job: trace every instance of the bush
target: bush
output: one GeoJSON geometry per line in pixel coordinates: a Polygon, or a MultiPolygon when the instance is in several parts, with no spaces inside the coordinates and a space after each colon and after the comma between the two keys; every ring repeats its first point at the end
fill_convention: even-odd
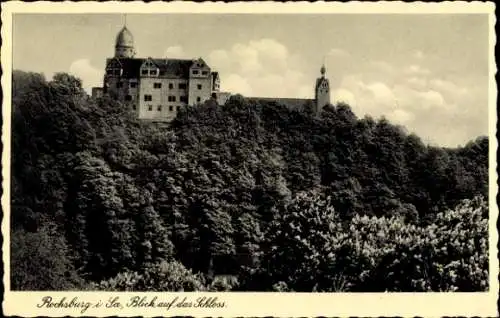
{"type": "Polygon", "coordinates": [[[78,274],[73,265],[64,236],[60,235],[54,226],[44,225],[36,232],[27,232],[21,229],[13,230],[11,234],[11,288],[14,290],[24,290],[28,291],[41,290],[77,290],[85,287],[84,281],[78,274]]]}
{"type": "Polygon", "coordinates": [[[479,197],[473,200],[465,200],[454,209],[438,213],[434,223],[425,227],[407,224],[400,218],[355,217],[350,227],[352,242],[349,247],[351,251],[351,273],[355,268],[353,277],[357,277],[352,286],[353,291],[459,291],[465,292],[484,291],[488,289],[488,234],[487,203],[479,197]]]}
{"type": "Polygon", "coordinates": [[[171,291],[200,291],[205,289],[202,277],[194,274],[178,262],[174,261],[169,262],[164,261],[157,264],[146,266],[144,272],[140,273],[134,272],[128,272],[120,273],[115,277],[94,285],[98,290],[115,291],[150,291],[154,292],[171,291]]]}

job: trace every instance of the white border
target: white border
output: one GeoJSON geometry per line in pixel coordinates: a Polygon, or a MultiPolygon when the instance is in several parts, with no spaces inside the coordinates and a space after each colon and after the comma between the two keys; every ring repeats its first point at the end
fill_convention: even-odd
{"type": "Polygon", "coordinates": [[[201,296],[216,297],[228,305],[223,309],[191,309],[187,310],[143,309],[130,309],[115,311],[104,308],[87,310],[85,316],[165,316],[184,315],[204,317],[211,316],[233,317],[238,316],[460,316],[497,316],[498,283],[497,234],[496,224],[498,213],[496,202],[497,187],[496,158],[497,141],[495,137],[496,127],[497,88],[494,76],[497,70],[494,55],[494,47],[496,42],[494,4],[490,2],[443,2],[439,3],[369,2],[329,3],[317,2],[279,3],[275,2],[217,3],[206,2],[202,3],[180,2],[169,3],[115,2],[66,2],[62,3],[44,2],[25,3],[21,2],[2,3],[2,34],[1,62],[3,73],[1,81],[3,93],[2,160],[3,194],[1,199],[4,216],[2,224],[3,243],[3,260],[5,265],[4,284],[5,290],[3,308],[5,315],[34,316],[78,316],[80,311],[68,309],[45,309],[35,307],[42,297],[49,295],[55,298],[63,295],[70,299],[77,296],[80,300],[106,299],[117,294],[124,301],[132,295],[157,296],[165,301],[181,295],[194,299],[201,296]],[[490,259],[490,291],[482,293],[341,293],[335,294],[289,293],[128,293],[80,292],[10,292],[9,245],[10,205],[10,130],[12,54],[12,15],[17,13],[198,13],[203,14],[222,13],[323,14],[351,14],[396,13],[415,14],[431,13],[442,14],[483,13],[489,15],[490,35],[489,56],[490,60],[489,75],[489,156],[490,182],[489,193],[490,215],[489,233],[490,259]]]}

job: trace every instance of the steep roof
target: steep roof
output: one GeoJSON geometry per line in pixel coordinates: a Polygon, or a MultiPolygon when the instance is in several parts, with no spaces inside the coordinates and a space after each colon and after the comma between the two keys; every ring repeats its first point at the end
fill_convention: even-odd
{"type": "MultiPolygon", "coordinates": [[[[151,59],[152,62],[159,68],[160,76],[163,76],[177,78],[188,78],[190,68],[194,62],[192,60],[178,59],[151,59]]],[[[140,69],[143,63],[149,59],[147,58],[112,58],[107,60],[107,66],[109,66],[113,61],[118,60],[123,70],[122,77],[127,78],[136,78],[140,77],[140,69]]]]}

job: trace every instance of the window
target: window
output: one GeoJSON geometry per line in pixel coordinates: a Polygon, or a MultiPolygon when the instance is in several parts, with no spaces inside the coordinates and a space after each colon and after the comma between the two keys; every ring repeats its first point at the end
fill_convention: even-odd
{"type": "Polygon", "coordinates": [[[169,89],[173,89],[174,87],[173,83],[169,83],[169,89]]]}
{"type": "Polygon", "coordinates": [[[193,70],[192,74],[193,73],[195,75],[199,74],[199,71],[197,70],[193,70]]]}
{"type": "Polygon", "coordinates": [[[171,102],[175,102],[176,100],[176,96],[168,96],[168,101],[171,102]]]}
{"type": "Polygon", "coordinates": [[[172,112],[173,110],[173,106],[169,106],[169,111],[172,112]]]}
{"type": "Polygon", "coordinates": [[[181,108],[180,106],[177,106],[177,111],[179,112],[181,108]]]}
{"type": "Polygon", "coordinates": [[[198,90],[201,90],[202,89],[202,85],[200,84],[197,85],[198,90]]]}
{"type": "Polygon", "coordinates": [[[106,74],[110,75],[114,75],[114,70],[110,69],[108,69],[107,71],[106,69],[106,74]]]}
{"type": "Polygon", "coordinates": [[[152,95],[144,95],[144,101],[152,101],[152,95]]]}
{"type": "Polygon", "coordinates": [[[197,97],[197,102],[200,102],[201,100],[201,98],[199,97],[197,97]]]}
{"type": "Polygon", "coordinates": [[[180,102],[188,103],[187,102],[187,96],[180,96],[180,102]]]}
{"type": "Polygon", "coordinates": [[[152,107],[153,109],[152,105],[148,105],[148,110],[151,111],[152,111],[152,107]]]}
{"type": "Polygon", "coordinates": [[[158,111],[161,111],[162,110],[162,106],[160,105],[158,105],[157,108],[158,111]]]}
{"type": "Polygon", "coordinates": [[[149,74],[151,75],[155,75],[153,76],[157,75],[157,70],[150,70],[149,74]]]}
{"type": "Polygon", "coordinates": [[[136,105],[134,103],[132,106],[133,111],[134,110],[136,110],[136,105]]]}
{"type": "Polygon", "coordinates": [[[179,85],[179,89],[186,89],[187,87],[188,86],[184,83],[180,83],[179,85]]]}
{"type": "Polygon", "coordinates": [[[160,83],[154,83],[154,88],[156,89],[160,89],[162,86],[162,84],[160,83]]]}
{"type": "Polygon", "coordinates": [[[143,69],[141,72],[142,75],[148,75],[148,70],[147,69],[143,69]]]}
{"type": "Polygon", "coordinates": [[[121,74],[121,70],[119,69],[114,69],[113,73],[114,73],[115,76],[120,76],[121,74]]]}
{"type": "Polygon", "coordinates": [[[123,86],[123,82],[117,82],[116,85],[117,88],[122,88],[123,86]]]}
{"type": "Polygon", "coordinates": [[[136,88],[137,86],[137,82],[131,82],[130,85],[131,88],[136,88]]]}
{"type": "Polygon", "coordinates": [[[130,95],[126,95],[125,97],[125,101],[131,101],[132,100],[132,96],[130,95]]]}
{"type": "Polygon", "coordinates": [[[208,71],[202,71],[202,75],[208,75],[208,71]]]}

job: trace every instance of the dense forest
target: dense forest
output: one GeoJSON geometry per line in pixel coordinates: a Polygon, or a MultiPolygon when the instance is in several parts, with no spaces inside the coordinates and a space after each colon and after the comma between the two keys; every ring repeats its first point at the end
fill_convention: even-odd
{"type": "Polygon", "coordinates": [[[182,109],[171,124],[140,122],[123,105],[110,98],[91,99],[83,90],[79,79],[64,73],[57,74],[49,82],[40,74],[16,71],[13,75],[12,108],[11,207],[11,288],[16,290],[253,291],[315,291],[322,292],[371,291],[474,291],[488,290],[488,138],[482,136],[462,147],[453,149],[426,145],[418,137],[383,119],[357,118],[347,104],[328,105],[317,117],[308,105],[294,111],[276,102],[251,101],[237,94],[221,107],[211,100],[202,105],[182,109]]]}

